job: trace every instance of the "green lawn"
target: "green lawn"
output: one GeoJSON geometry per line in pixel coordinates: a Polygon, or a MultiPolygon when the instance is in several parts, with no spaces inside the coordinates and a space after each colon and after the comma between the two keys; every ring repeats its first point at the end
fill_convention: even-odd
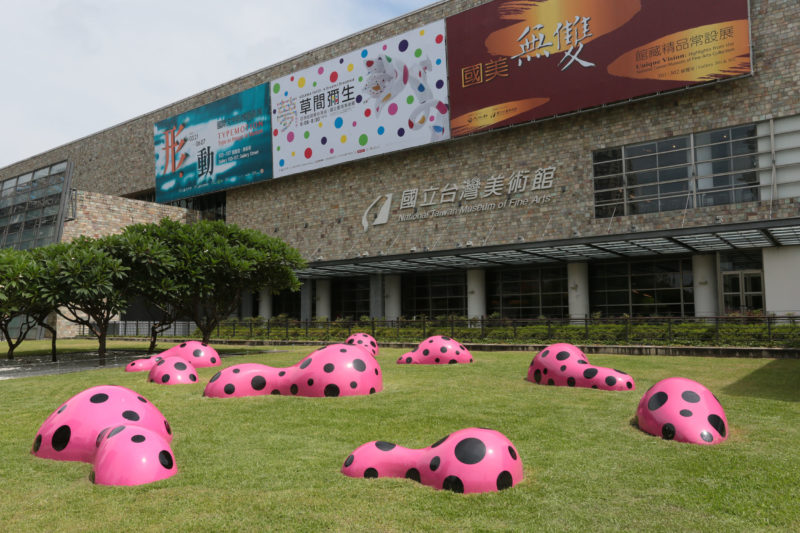
{"type": "MultiPolygon", "coordinates": [[[[383,349],[379,357],[384,375],[384,391],[369,397],[313,398],[268,396],[234,399],[202,398],[203,386],[218,369],[201,369],[198,385],[164,386],[147,383],[143,373],[125,373],[121,367],[96,369],[77,373],[0,381],[0,531],[420,531],[510,530],[515,531],[800,531],[800,360],[668,357],[590,356],[591,363],[625,370],[636,379],[637,391],[619,392],[540,386],[524,380],[532,352],[475,352],[475,364],[435,366],[395,365],[400,349],[383,349]],[[88,481],[92,465],[44,460],[29,454],[38,427],[61,403],[82,390],[105,383],[134,389],[157,406],[172,425],[178,475],[157,483],[135,487],[100,487],[88,481]],[[353,479],[339,473],[343,461],[353,449],[370,440],[384,440],[415,448],[428,446],[454,430],[472,426],[496,428],[512,440],[524,463],[525,481],[503,492],[467,495],[437,490],[403,479],[353,479]],[[683,376],[701,382],[714,392],[724,407],[731,428],[728,440],[717,446],[690,445],[648,436],[631,424],[640,398],[653,383],[669,376],[683,376]]],[[[251,347],[249,355],[225,356],[223,366],[249,362],[288,367],[312,351],[312,347],[251,347]]],[[[243,353],[243,347],[226,347],[226,351],[243,353]]]]}

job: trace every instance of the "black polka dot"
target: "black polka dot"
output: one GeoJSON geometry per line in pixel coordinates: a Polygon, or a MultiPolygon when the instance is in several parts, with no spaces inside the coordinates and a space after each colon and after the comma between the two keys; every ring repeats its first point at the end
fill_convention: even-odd
{"type": "Polygon", "coordinates": [[[197,376],[194,374],[190,374],[189,377],[190,381],[195,382],[197,381],[197,376]]]}
{"type": "Polygon", "coordinates": [[[447,347],[443,346],[440,349],[441,353],[446,353],[447,351],[447,347]]]}
{"type": "Polygon", "coordinates": [[[94,395],[90,398],[90,402],[95,404],[102,403],[108,400],[109,396],[107,394],[103,393],[99,393],[94,395]]]}
{"type": "Polygon", "coordinates": [[[217,380],[221,376],[221,372],[217,372],[210,380],[209,383],[212,383],[217,380]]]}
{"type": "Polygon", "coordinates": [[[502,471],[498,476],[496,484],[498,490],[503,490],[509,488],[513,485],[513,479],[511,473],[507,471],[502,471]]]}
{"type": "Polygon", "coordinates": [[[229,395],[234,393],[235,391],[235,386],[232,384],[226,384],[224,388],[224,392],[229,395]]]}
{"type": "Polygon", "coordinates": [[[443,482],[443,490],[450,490],[456,493],[463,493],[464,489],[463,482],[456,476],[451,475],[445,478],[443,482]]]}
{"type": "Polygon", "coordinates": [[[173,466],[173,459],[171,454],[166,450],[162,450],[159,454],[159,461],[164,468],[170,470],[173,466]]]}
{"type": "Polygon", "coordinates": [[[440,338],[445,341],[448,341],[452,339],[450,338],[445,336],[441,336],[440,338]]]}
{"type": "Polygon", "coordinates": [[[144,403],[147,403],[147,400],[141,396],[137,396],[138,400],[144,403]]]}
{"type": "Polygon", "coordinates": [[[690,403],[698,403],[700,400],[700,396],[696,393],[692,391],[686,390],[688,391],[684,391],[681,395],[682,399],[690,403]]]}
{"type": "Polygon", "coordinates": [[[118,426],[113,429],[108,433],[108,437],[109,439],[116,435],[125,429],[125,425],[120,425],[122,426],[118,426]]]}
{"type": "Polygon", "coordinates": [[[560,369],[563,373],[566,369],[567,368],[566,365],[562,365],[560,368],[560,369]]]}
{"type": "Polygon", "coordinates": [[[193,356],[198,358],[203,356],[203,351],[199,349],[197,349],[193,351],[193,356]]]}
{"type": "Polygon", "coordinates": [[[574,387],[576,383],[576,381],[574,377],[569,377],[567,381],[568,386],[570,387],[574,387]]]}
{"type": "Polygon", "coordinates": [[[138,421],[140,418],[139,414],[135,412],[130,410],[127,410],[122,413],[122,417],[128,420],[133,421],[138,421]]]}
{"type": "Polygon", "coordinates": [[[37,435],[34,441],[33,448],[33,452],[38,452],[41,446],[42,440],[42,435],[40,434],[38,435],[37,435]]]}
{"type": "Polygon", "coordinates": [[[350,345],[354,344],[354,339],[348,339],[347,342],[347,344],[352,344],[350,345]]]}
{"type": "Polygon", "coordinates": [[[235,374],[236,374],[240,373],[240,369],[238,368],[236,368],[231,371],[235,374]]]}
{"type": "Polygon", "coordinates": [[[178,346],[181,348],[183,348],[187,345],[186,343],[182,343],[178,346]]]}
{"type": "Polygon", "coordinates": [[[406,472],[405,477],[405,478],[415,480],[413,481],[420,482],[421,479],[419,471],[415,468],[411,468],[406,472]]]}
{"type": "Polygon", "coordinates": [[[379,371],[376,367],[374,370],[374,372],[376,376],[379,375],[379,371]]]}
{"type": "Polygon", "coordinates": [[[353,366],[357,371],[362,372],[366,370],[366,365],[364,361],[360,359],[355,359],[353,362],[353,366]]]}
{"type": "Polygon", "coordinates": [[[105,429],[101,431],[98,435],[96,439],[96,447],[100,447],[99,446],[102,440],[106,435],[106,433],[112,428],[105,428],[105,429]]]}
{"type": "Polygon", "coordinates": [[[304,369],[307,367],[311,364],[312,360],[309,356],[307,359],[306,359],[301,363],[299,367],[300,369],[304,369]]]}
{"type": "Polygon", "coordinates": [[[570,356],[569,352],[564,351],[560,351],[556,356],[556,360],[563,361],[569,358],[570,356]]]}
{"type": "Polygon", "coordinates": [[[549,355],[549,350],[545,350],[539,354],[543,358],[547,357],[548,353],[549,355]]]}
{"type": "Polygon", "coordinates": [[[171,435],[172,434],[170,425],[169,425],[168,421],[165,420],[164,422],[167,433],[171,435]]]}
{"type": "Polygon", "coordinates": [[[348,467],[353,463],[354,459],[354,454],[353,456],[352,454],[348,456],[345,461],[344,464],[345,467],[348,467]]]}
{"type": "Polygon", "coordinates": [[[709,432],[705,430],[701,432],[700,436],[703,441],[707,442],[711,442],[713,441],[713,437],[709,432]]]}
{"type": "Polygon", "coordinates": [[[131,441],[135,443],[140,443],[145,441],[146,440],[145,436],[141,435],[142,434],[138,434],[131,437],[131,441]]]}
{"type": "Polygon", "coordinates": [[[542,372],[545,376],[546,375],[548,374],[548,370],[547,368],[543,368],[542,372]]]}
{"type": "Polygon", "coordinates": [[[334,384],[330,384],[325,387],[324,391],[324,395],[327,397],[338,397],[340,393],[340,390],[338,386],[334,384]]]}
{"type": "Polygon", "coordinates": [[[363,344],[363,340],[358,340],[357,344],[363,344]]]}
{"type": "Polygon", "coordinates": [[[356,381],[351,381],[350,384],[351,389],[356,389],[358,385],[356,381]]]}
{"type": "Polygon", "coordinates": [[[551,386],[555,384],[553,379],[548,379],[547,385],[550,385],[551,386]]]}
{"type": "Polygon", "coordinates": [[[275,389],[271,391],[271,395],[280,395],[280,391],[277,389],[275,389]]]}
{"type": "Polygon", "coordinates": [[[510,455],[513,460],[517,460],[517,454],[513,447],[512,446],[508,446],[508,450],[510,455]]]}
{"type": "Polygon", "coordinates": [[[283,377],[286,373],[285,371],[280,371],[278,375],[280,376],[278,377],[283,377]]]}
{"type": "Polygon", "coordinates": [[[330,363],[324,365],[323,370],[327,373],[331,373],[333,372],[335,368],[334,364],[330,363]]]}
{"type": "Polygon", "coordinates": [[[592,385],[592,387],[590,388],[597,389],[598,389],[598,386],[596,385],[592,385]]]}
{"type": "Polygon", "coordinates": [[[626,381],[626,386],[628,389],[632,389],[633,385],[632,382],[628,381],[627,383],[626,381]]]}
{"type": "Polygon", "coordinates": [[[429,464],[429,467],[431,471],[435,471],[439,468],[440,464],[441,461],[439,456],[434,456],[431,460],[429,464]]]}
{"type": "Polygon", "coordinates": [[[217,361],[216,357],[212,357],[211,356],[210,361],[212,364],[217,362],[217,361]]]}
{"type": "Polygon", "coordinates": [[[606,385],[610,387],[614,386],[617,382],[617,378],[613,376],[606,376],[605,381],[606,385]]]}
{"type": "Polygon", "coordinates": [[[384,451],[389,451],[395,448],[396,444],[384,441],[377,441],[376,440],[375,445],[379,450],[384,451]]]}
{"type": "Polygon", "coordinates": [[[662,428],[662,437],[666,440],[672,440],[675,436],[676,431],[674,426],[670,423],[666,423],[662,428]]]}
{"type": "Polygon", "coordinates": [[[708,415],[708,421],[712,426],[722,437],[726,437],[726,431],[725,424],[721,417],[715,414],[708,415]]]}
{"type": "Polygon", "coordinates": [[[290,391],[292,395],[296,395],[297,394],[299,389],[297,384],[292,384],[290,388],[290,391]]]}
{"type": "Polygon", "coordinates": [[[580,359],[577,362],[577,364],[583,365],[587,365],[588,363],[587,361],[580,359]]]}
{"type": "Polygon", "coordinates": [[[174,364],[174,368],[180,371],[186,370],[187,367],[185,363],[181,362],[177,362],[174,364]]]}
{"type": "Polygon", "coordinates": [[[457,360],[456,359],[452,359],[447,363],[450,364],[456,364],[457,362],[457,360]]]}
{"type": "Polygon", "coordinates": [[[480,439],[468,437],[462,440],[456,445],[454,452],[457,459],[461,462],[467,464],[475,464],[481,461],[484,457],[486,453],[486,446],[480,439]]]}
{"type": "Polygon", "coordinates": [[[533,376],[536,383],[540,383],[542,375],[540,370],[538,369],[536,369],[533,376]]]}
{"type": "Polygon", "coordinates": [[[407,357],[405,360],[406,363],[411,363],[412,361],[412,357],[407,357]]]}
{"type": "Polygon", "coordinates": [[[56,413],[57,414],[59,414],[64,411],[67,406],[67,404],[64,404],[64,405],[60,407],[56,413]]]}
{"type": "Polygon", "coordinates": [[[648,401],[648,409],[651,411],[655,411],[666,403],[668,399],[668,395],[662,391],[654,394],[648,401]]]}
{"type": "Polygon", "coordinates": [[[584,378],[587,379],[591,379],[595,377],[598,373],[598,369],[596,368],[587,368],[583,373],[584,378]]]}
{"type": "Polygon", "coordinates": [[[309,378],[307,382],[308,386],[312,386],[314,384],[314,380],[309,378]]]}
{"type": "Polygon", "coordinates": [[[370,388],[369,394],[373,394],[377,391],[376,390],[373,386],[373,388],[370,388]]]}
{"type": "Polygon", "coordinates": [[[429,351],[428,349],[424,349],[423,351],[423,355],[426,356],[428,356],[430,352],[429,351]]]}
{"type": "Polygon", "coordinates": [[[693,415],[692,411],[684,409],[679,412],[680,415],[684,417],[690,417],[693,415]]]}
{"type": "Polygon", "coordinates": [[[378,477],[378,473],[376,469],[374,468],[369,468],[365,470],[364,474],[364,478],[376,478],[378,477]]]}
{"type": "Polygon", "coordinates": [[[251,387],[255,390],[259,391],[264,389],[266,385],[266,379],[262,376],[254,376],[251,380],[251,387]]]}
{"type": "Polygon", "coordinates": [[[448,435],[442,438],[433,444],[432,443],[431,448],[435,448],[441,445],[450,435],[448,433],[448,435]]]}
{"type": "Polygon", "coordinates": [[[435,362],[438,363],[440,362],[440,359],[439,358],[435,358],[435,362]]]}
{"type": "Polygon", "coordinates": [[[162,383],[167,383],[170,379],[170,375],[168,374],[164,374],[161,379],[162,383]]]}
{"type": "Polygon", "coordinates": [[[166,360],[162,359],[159,358],[157,363],[156,366],[158,366],[162,365],[165,361],[166,360]]]}

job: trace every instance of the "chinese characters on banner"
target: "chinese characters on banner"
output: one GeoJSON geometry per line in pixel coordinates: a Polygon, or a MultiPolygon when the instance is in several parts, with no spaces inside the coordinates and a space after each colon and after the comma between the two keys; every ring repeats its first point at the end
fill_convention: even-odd
{"type": "Polygon", "coordinates": [[[154,126],[156,201],[163,203],[204,194],[272,178],[272,167],[270,143],[270,121],[267,96],[267,85],[263,84],[253,88],[159,122],[154,126]]]}
{"type": "Polygon", "coordinates": [[[452,136],[458,136],[571,112],[702,83],[751,73],[748,0],[728,0],[723,11],[716,0],[672,0],[668,2],[645,2],[641,0],[550,0],[539,2],[521,2],[514,0],[496,0],[445,19],[447,24],[452,136]]]}
{"type": "Polygon", "coordinates": [[[425,26],[371,45],[271,82],[272,134],[274,176],[279,177],[429,143],[450,139],[444,21],[438,21],[425,26]]]}

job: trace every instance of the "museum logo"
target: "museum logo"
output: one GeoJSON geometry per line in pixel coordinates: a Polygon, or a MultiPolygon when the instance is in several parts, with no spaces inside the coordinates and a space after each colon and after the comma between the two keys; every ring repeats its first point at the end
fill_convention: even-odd
{"type": "Polygon", "coordinates": [[[378,196],[369,206],[365,211],[362,217],[362,225],[364,229],[364,232],[368,231],[370,225],[374,226],[382,225],[387,223],[390,215],[393,193],[378,196]],[[369,220],[369,214],[378,203],[382,200],[384,201],[377,214],[371,224],[369,220]]]}

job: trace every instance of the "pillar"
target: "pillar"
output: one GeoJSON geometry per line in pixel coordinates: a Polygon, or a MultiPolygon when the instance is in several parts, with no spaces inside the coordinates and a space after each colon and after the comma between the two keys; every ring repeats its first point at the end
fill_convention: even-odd
{"type": "Polygon", "coordinates": [[[385,275],[383,279],[384,283],[384,306],[385,316],[387,320],[396,320],[402,315],[401,300],[401,275],[385,275]]]}
{"type": "Polygon", "coordinates": [[[467,285],[467,316],[470,318],[480,318],[486,316],[486,302],[485,271],[482,269],[470,269],[466,271],[467,285]]]}
{"type": "Polygon", "coordinates": [[[301,301],[300,318],[303,321],[311,320],[313,308],[312,289],[313,280],[306,279],[302,280],[302,284],[300,288],[300,297],[301,301]]]}
{"type": "Polygon", "coordinates": [[[370,276],[370,295],[369,299],[370,305],[370,318],[382,319],[385,315],[384,294],[384,280],[382,274],[374,274],[370,276]]]}
{"type": "Polygon", "coordinates": [[[259,303],[258,316],[263,318],[268,319],[272,318],[273,314],[272,301],[272,293],[270,289],[261,289],[259,296],[259,303]]]}
{"type": "Polygon", "coordinates": [[[320,318],[326,318],[331,319],[331,279],[315,279],[316,299],[316,306],[315,317],[320,318]]]}
{"type": "Polygon", "coordinates": [[[715,254],[705,254],[701,255],[694,255],[692,259],[693,285],[695,317],[714,317],[719,315],[719,303],[717,287],[717,271],[716,258],[715,254]]]}
{"type": "Polygon", "coordinates": [[[568,285],[568,308],[570,319],[575,320],[584,320],[590,313],[588,263],[580,263],[570,263],[567,265],[568,285]]]}

